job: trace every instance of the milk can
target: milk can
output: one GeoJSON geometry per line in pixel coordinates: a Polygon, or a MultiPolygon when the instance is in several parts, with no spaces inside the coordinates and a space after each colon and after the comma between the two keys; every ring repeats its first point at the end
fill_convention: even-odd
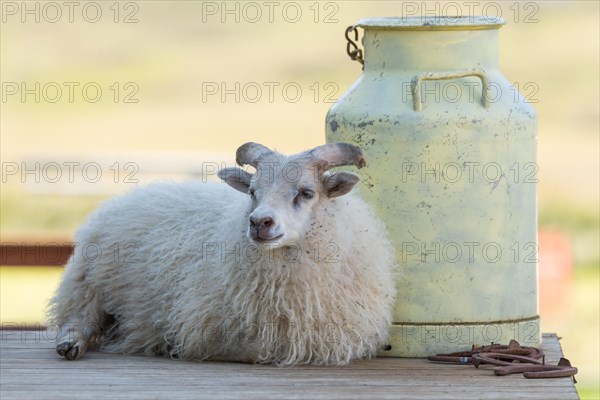
{"type": "Polygon", "coordinates": [[[396,279],[398,294],[394,309],[389,350],[381,354],[392,356],[425,356],[438,353],[464,350],[474,344],[507,343],[512,338],[527,346],[539,346],[541,341],[537,294],[536,115],[534,110],[500,72],[498,66],[498,34],[504,20],[489,17],[364,18],[346,31],[349,56],[364,63],[363,74],[330,109],[326,118],[327,142],[351,142],[363,148],[369,165],[361,171],[362,182],[358,189],[360,195],[371,204],[385,223],[394,246],[400,271],[396,279]],[[357,42],[358,32],[363,31],[362,50],[357,42]]]}

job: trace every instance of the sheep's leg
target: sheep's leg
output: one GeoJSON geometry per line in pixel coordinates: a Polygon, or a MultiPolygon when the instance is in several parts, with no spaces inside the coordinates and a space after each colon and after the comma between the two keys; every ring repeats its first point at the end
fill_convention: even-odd
{"type": "Polygon", "coordinates": [[[75,360],[81,357],[87,350],[90,346],[94,338],[100,331],[99,326],[87,326],[82,328],[76,324],[68,323],[61,326],[61,334],[59,342],[56,348],[58,354],[68,360],[75,360]]]}
{"type": "Polygon", "coordinates": [[[104,330],[107,321],[107,317],[100,306],[96,295],[76,297],[75,298],[83,299],[84,303],[79,302],[80,306],[71,311],[71,317],[65,318],[67,322],[61,325],[60,335],[56,349],[59,355],[69,360],[75,360],[81,357],[99,338],[104,330]]]}

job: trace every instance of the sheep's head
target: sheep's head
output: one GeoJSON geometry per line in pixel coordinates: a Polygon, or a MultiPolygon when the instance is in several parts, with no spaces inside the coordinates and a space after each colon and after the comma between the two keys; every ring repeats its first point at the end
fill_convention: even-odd
{"type": "Polygon", "coordinates": [[[250,142],[239,147],[236,154],[236,162],[241,166],[252,165],[257,171],[253,174],[239,168],[227,168],[219,171],[219,177],[232,187],[251,196],[251,211],[249,215],[247,236],[256,242],[271,243],[277,247],[292,243],[301,238],[309,229],[316,205],[335,197],[347,194],[360,179],[355,173],[343,171],[333,173],[329,170],[337,166],[353,165],[361,168],[367,164],[363,153],[358,147],[344,143],[326,144],[298,154],[286,156],[257,143],[250,142]]]}

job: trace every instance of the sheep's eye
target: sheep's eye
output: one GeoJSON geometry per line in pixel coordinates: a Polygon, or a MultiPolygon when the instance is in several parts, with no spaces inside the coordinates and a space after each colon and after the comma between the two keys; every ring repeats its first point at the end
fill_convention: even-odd
{"type": "Polygon", "coordinates": [[[255,199],[255,193],[254,189],[249,189],[248,193],[252,199],[255,199]]]}
{"type": "Polygon", "coordinates": [[[313,198],[314,196],[314,191],[310,190],[311,189],[301,188],[303,189],[299,189],[295,196],[293,200],[293,204],[296,206],[299,206],[301,200],[309,200],[313,198]]]}
{"type": "Polygon", "coordinates": [[[300,195],[305,199],[311,199],[314,197],[314,193],[312,190],[308,189],[303,189],[300,191],[300,195]]]}

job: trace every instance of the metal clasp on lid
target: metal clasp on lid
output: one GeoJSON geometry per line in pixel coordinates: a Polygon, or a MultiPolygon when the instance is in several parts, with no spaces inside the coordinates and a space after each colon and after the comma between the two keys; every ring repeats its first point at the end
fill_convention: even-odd
{"type": "Polygon", "coordinates": [[[345,37],[347,41],[346,49],[349,56],[352,60],[357,61],[362,64],[364,70],[364,65],[363,52],[361,48],[360,50],[355,42],[358,41],[358,31],[356,26],[352,25],[346,28],[345,37]],[[349,35],[352,32],[354,32],[354,39],[351,39],[349,35]]]}

